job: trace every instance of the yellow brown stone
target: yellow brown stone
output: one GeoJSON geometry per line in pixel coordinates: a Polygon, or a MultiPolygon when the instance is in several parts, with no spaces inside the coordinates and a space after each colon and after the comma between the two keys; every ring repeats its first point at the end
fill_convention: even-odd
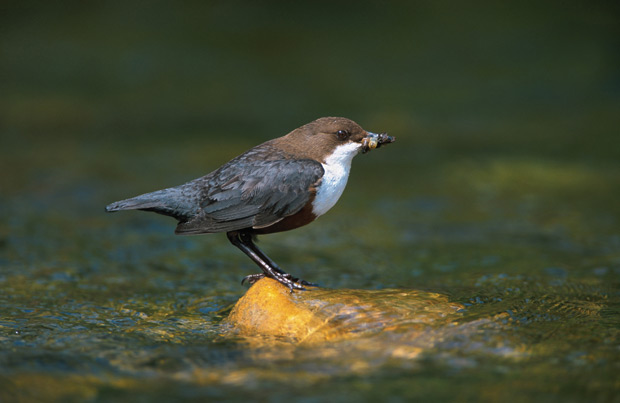
{"type": "Polygon", "coordinates": [[[230,314],[228,320],[242,336],[272,337],[276,339],[297,343],[313,343],[331,340],[342,340],[385,331],[396,332],[406,331],[415,333],[434,325],[444,324],[454,320],[461,305],[450,302],[445,295],[414,290],[393,289],[381,290],[334,290],[310,287],[307,291],[291,293],[288,288],[272,279],[264,278],[254,284],[236,304],[230,314]]]}

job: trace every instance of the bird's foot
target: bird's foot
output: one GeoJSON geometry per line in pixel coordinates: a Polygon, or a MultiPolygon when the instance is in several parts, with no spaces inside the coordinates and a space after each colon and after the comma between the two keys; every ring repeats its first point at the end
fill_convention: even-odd
{"type": "Polygon", "coordinates": [[[305,291],[306,289],[304,286],[318,287],[318,285],[307,281],[298,279],[287,273],[281,273],[275,272],[273,277],[267,276],[263,273],[249,275],[243,278],[241,284],[243,284],[247,281],[251,286],[259,280],[265,277],[269,277],[274,279],[289,288],[292,293],[294,289],[295,290],[300,290],[305,291]]]}
{"type": "Polygon", "coordinates": [[[319,287],[319,285],[315,283],[308,282],[302,279],[295,279],[295,281],[300,283],[300,284],[304,286],[315,287],[319,287]]]}
{"type": "Polygon", "coordinates": [[[247,281],[251,286],[259,280],[265,277],[265,274],[261,273],[259,274],[254,274],[248,275],[243,278],[241,282],[242,285],[247,281]]]}

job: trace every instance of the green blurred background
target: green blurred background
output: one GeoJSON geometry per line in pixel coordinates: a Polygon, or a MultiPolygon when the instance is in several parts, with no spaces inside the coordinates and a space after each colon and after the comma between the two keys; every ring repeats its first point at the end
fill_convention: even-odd
{"type": "Polygon", "coordinates": [[[173,141],[180,142],[230,132],[257,140],[272,137],[322,115],[343,115],[405,136],[413,149],[447,143],[452,147],[539,155],[547,157],[592,160],[617,157],[618,63],[618,6],[611,2],[395,2],[321,3],[289,5],[285,2],[229,2],[103,2],[95,5],[76,2],[3,3],[2,10],[2,138],[92,143],[173,141]]]}
{"type": "Polygon", "coordinates": [[[311,2],[65,2],[0,3],[0,315],[0,383],[11,397],[109,400],[193,397],[288,399],[371,398],[469,400],[617,400],[620,247],[620,5],[611,1],[513,1],[311,2]],[[191,238],[173,237],[173,220],[144,213],[105,215],[102,208],[109,202],[181,183],[207,173],[252,146],[281,135],[317,117],[347,116],[373,132],[388,131],[398,143],[356,158],[347,190],[332,212],[305,229],[263,238],[264,249],[289,272],[332,288],[417,288],[440,292],[468,306],[463,323],[509,311],[512,320],[492,336],[428,350],[421,367],[408,362],[372,363],[370,374],[360,375],[335,362],[318,371],[307,362],[277,357],[258,364],[243,348],[215,337],[223,310],[244,293],[237,281],[254,270],[250,261],[219,235],[191,238]],[[205,382],[191,377],[179,381],[179,370],[185,369],[240,370],[242,381],[205,382]],[[526,354],[516,362],[487,344],[497,339],[526,354]],[[270,393],[258,382],[243,384],[255,368],[269,369],[270,393]],[[183,347],[174,347],[143,329],[174,334],[183,347]],[[280,381],[279,366],[298,375],[295,382],[280,381]],[[307,373],[331,374],[331,381],[314,381],[307,373]],[[125,335],[112,343],[103,342],[112,334],[125,335]],[[138,365],[136,355],[152,360],[138,365]]]}

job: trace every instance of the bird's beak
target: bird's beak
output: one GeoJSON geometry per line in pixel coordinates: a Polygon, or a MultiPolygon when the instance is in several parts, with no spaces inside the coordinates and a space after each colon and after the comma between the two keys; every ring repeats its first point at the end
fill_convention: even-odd
{"type": "Polygon", "coordinates": [[[362,153],[365,153],[373,149],[378,148],[383,144],[391,143],[395,141],[395,137],[390,136],[385,133],[375,134],[377,133],[367,132],[369,134],[362,139],[362,153]]]}

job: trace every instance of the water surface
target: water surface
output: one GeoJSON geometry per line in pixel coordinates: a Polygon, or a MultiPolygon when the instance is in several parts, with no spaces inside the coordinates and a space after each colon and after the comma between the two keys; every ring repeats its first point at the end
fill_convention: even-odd
{"type": "Polygon", "coordinates": [[[599,3],[496,6],[482,1],[462,9],[433,2],[384,7],[360,4],[357,9],[291,10],[299,19],[284,18],[280,7],[195,5],[191,8],[150,7],[146,11],[111,2],[101,6],[7,9],[2,18],[3,87],[0,103],[0,401],[124,401],[233,399],[284,400],[617,401],[620,394],[620,202],[619,88],[617,45],[617,9],[599,3]],[[106,215],[102,209],[109,202],[180,183],[209,172],[246,149],[323,115],[345,115],[372,131],[388,131],[398,142],[356,158],[345,194],[334,209],[312,225],[296,231],[262,237],[260,246],[287,271],[331,289],[376,290],[407,290],[423,300],[431,295],[461,307],[453,316],[404,329],[370,332],[350,342],[307,345],[239,336],[224,321],[245,288],[238,282],[257,268],[222,235],[177,237],[172,219],[139,212],[106,215]]]}

